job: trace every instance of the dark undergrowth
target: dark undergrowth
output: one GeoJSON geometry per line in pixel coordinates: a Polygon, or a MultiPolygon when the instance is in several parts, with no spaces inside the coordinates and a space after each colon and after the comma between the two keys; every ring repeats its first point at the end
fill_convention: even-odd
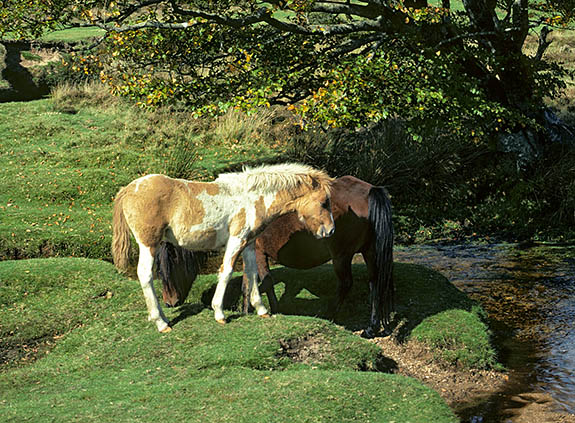
{"type": "Polygon", "coordinates": [[[311,131],[298,135],[288,147],[288,157],[327,169],[334,176],[351,174],[374,184],[386,186],[392,197],[397,240],[405,244],[435,240],[452,241],[472,237],[494,236],[507,240],[532,240],[565,242],[575,240],[575,150],[563,145],[548,146],[541,159],[528,169],[519,173],[515,155],[496,151],[486,145],[461,141],[440,135],[430,137],[422,142],[415,141],[404,131],[401,121],[391,120],[368,129],[353,132],[337,131],[311,131]]]}

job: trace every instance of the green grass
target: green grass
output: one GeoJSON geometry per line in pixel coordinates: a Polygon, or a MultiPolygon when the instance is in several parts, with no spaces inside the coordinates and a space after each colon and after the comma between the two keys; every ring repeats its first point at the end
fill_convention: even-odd
{"type": "Polygon", "coordinates": [[[0,258],[27,258],[53,256],[78,256],[96,258],[109,258],[111,210],[112,201],[118,189],[139,176],[149,173],[165,173],[173,169],[174,149],[186,142],[197,152],[195,175],[201,179],[209,179],[228,168],[273,157],[278,154],[262,143],[241,143],[241,149],[215,140],[206,141],[191,129],[183,135],[177,131],[185,126],[184,118],[168,113],[153,115],[119,103],[80,107],[74,114],[60,112],[56,104],[50,99],[23,103],[0,103],[0,161],[4,164],[0,180],[0,258]]]}
{"type": "Polygon", "coordinates": [[[68,42],[70,43],[84,41],[93,38],[100,37],[104,35],[105,31],[100,28],[96,27],[85,27],[81,28],[74,28],[64,29],[48,33],[41,37],[41,41],[51,41],[68,42]]]}
{"type": "MultiPolygon", "coordinates": [[[[202,297],[215,283],[215,275],[204,275],[197,280],[187,303],[181,308],[167,311],[169,318],[176,320],[173,331],[166,335],[159,334],[146,319],[145,307],[138,282],[119,276],[111,264],[95,260],[70,258],[10,261],[0,262],[0,334],[3,365],[0,369],[0,412],[7,421],[139,421],[165,417],[168,409],[170,418],[203,421],[214,419],[221,421],[295,421],[299,422],[348,421],[422,421],[451,422],[457,420],[436,393],[412,379],[400,376],[359,370],[376,370],[382,354],[376,346],[352,334],[340,326],[318,318],[292,315],[278,315],[270,319],[234,315],[226,326],[217,325],[211,311],[204,307],[202,297]],[[286,354],[279,341],[315,337],[318,343],[317,352],[300,361],[286,354]]],[[[332,269],[324,265],[317,272],[326,273],[332,269]]],[[[291,278],[300,279],[295,270],[291,278]]]]}
{"type": "Polygon", "coordinates": [[[488,368],[497,367],[495,352],[491,346],[489,333],[483,329],[479,313],[471,313],[456,309],[450,309],[427,318],[417,327],[413,331],[410,338],[430,346],[435,355],[444,361],[467,368],[488,368]]]}

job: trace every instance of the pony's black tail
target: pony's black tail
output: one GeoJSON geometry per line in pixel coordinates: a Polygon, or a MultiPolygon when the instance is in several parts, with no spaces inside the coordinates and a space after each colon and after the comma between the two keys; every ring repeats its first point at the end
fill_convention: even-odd
{"type": "Polygon", "coordinates": [[[163,299],[166,306],[171,307],[182,305],[187,297],[193,282],[196,278],[199,272],[199,265],[193,252],[178,246],[166,242],[162,242],[157,250],[155,259],[157,264],[157,273],[163,284],[163,299]]]}
{"type": "Polygon", "coordinates": [[[372,316],[382,323],[385,329],[389,328],[391,312],[393,311],[395,300],[395,288],[392,274],[393,270],[393,241],[394,235],[392,219],[392,210],[390,198],[384,187],[372,187],[369,193],[368,200],[368,217],[373,229],[375,240],[375,253],[377,272],[376,280],[372,281],[371,292],[371,298],[372,316]]]}

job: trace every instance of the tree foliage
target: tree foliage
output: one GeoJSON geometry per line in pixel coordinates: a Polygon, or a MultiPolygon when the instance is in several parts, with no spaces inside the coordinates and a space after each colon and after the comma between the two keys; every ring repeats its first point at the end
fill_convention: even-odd
{"type": "Polygon", "coordinates": [[[61,27],[95,25],[105,29],[104,37],[88,47],[91,54],[76,58],[72,66],[86,73],[97,73],[116,93],[133,98],[145,105],[182,103],[193,108],[198,115],[219,113],[233,106],[246,109],[273,104],[286,104],[302,118],[302,123],[315,122],[325,126],[357,127],[392,116],[405,119],[414,138],[439,129],[475,140],[483,134],[528,125],[535,125],[543,97],[556,95],[564,85],[565,71],[544,61],[549,25],[565,25],[572,17],[574,5],[572,1],[551,0],[529,7],[527,0],[463,0],[463,4],[452,4],[447,0],[435,5],[425,0],[391,0],[369,1],[330,0],[211,1],[147,0],[136,1],[10,0],[0,2],[0,31],[18,36],[34,36],[61,27]],[[539,48],[533,56],[524,55],[523,48],[529,30],[541,26],[539,48]]]}

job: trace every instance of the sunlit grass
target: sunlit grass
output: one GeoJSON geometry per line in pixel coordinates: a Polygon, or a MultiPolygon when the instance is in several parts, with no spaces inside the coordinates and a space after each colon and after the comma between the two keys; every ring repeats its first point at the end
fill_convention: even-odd
{"type": "MultiPolygon", "coordinates": [[[[382,353],[375,345],[326,320],[298,315],[280,315],[266,320],[254,315],[240,316],[228,310],[230,321],[225,327],[214,321],[212,311],[204,307],[203,295],[215,284],[216,275],[203,275],[197,281],[185,306],[168,311],[168,317],[176,322],[170,334],[159,334],[148,320],[138,282],[121,277],[109,263],[84,259],[37,259],[0,262],[0,329],[3,367],[0,373],[0,408],[3,418],[21,421],[120,421],[164,418],[166,402],[170,404],[170,418],[191,420],[246,421],[258,420],[284,422],[370,421],[374,422],[407,421],[455,422],[455,418],[438,394],[413,379],[376,372],[382,353]],[[314,338],[318,341],[315,352],[298,361],[285,353],[280,340],[314,338]]],[[[297,271],[282,273],[283,284],[309,282],[308,289],[314,290],[315,277],[324,278],[333,271],[329,266],[323,266],[304,277],[297,271]]],[[[360,285],[352,295],[364,296],[360,285]]],[[[328,284],[319,296],[331,290],[328,284]]]]}
{"type": "Polygon", "coordinates": [[[59,30],[45,34],[41,39],[43,41],[50,41],[73,42],[83,41],[91,38],[102,37],[106,32],[102,29],[94,26],[95,27],[72,28],[59,30]]]}
{"type": "Polygon", "coordinates": [[[139,176],[151,173],[165,173],[175,177],[192,177],[210,181],[219,173],[242,163],[256,164],[276,157],[282,152],[264,139],[253,143],[242,139],[242,148],[231,148],[233,141],[216,142],[210,131],[184,113],[170,111],[148,112],[127,105],[110,96],[100,85],[89,84],[81,86],[62,86],[55,90],[53,99],[22,103],[6,103],[0,105],[0,111],[4,118],[0,123],[0,157],[5,166],[0,178],[0,210],[3,222],[0,226],[0,257],[78,256],[109,259],[111,208],[112,201],[118,189],[139,176]]]}

